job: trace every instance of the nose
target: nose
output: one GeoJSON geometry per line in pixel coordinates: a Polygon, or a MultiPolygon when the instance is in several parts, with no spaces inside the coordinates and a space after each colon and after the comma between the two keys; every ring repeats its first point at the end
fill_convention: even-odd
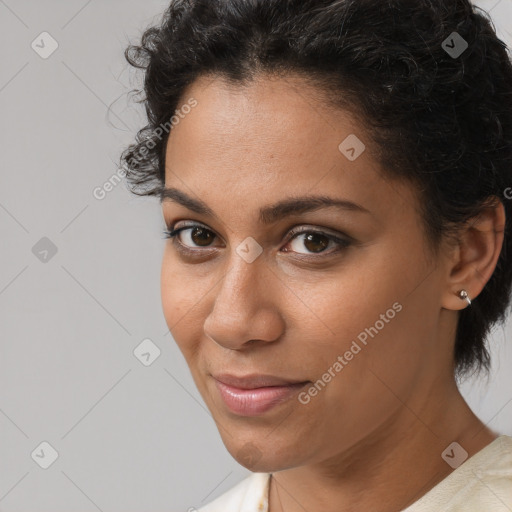
{"type": "Polygon", "coordinates": [[[239,350],[252,345],[254,341],[271,342],[281,337],[284,327],[284,322],[279,312],[279,294],[283,287],[270,269],[266,268],[266,263],[258,258],[250,264],[235,254],[234,259],[223,279],[218,284],[213,307],[206,319],[203,327],[205,335],[222,347],[234,350],[239,350]]]}

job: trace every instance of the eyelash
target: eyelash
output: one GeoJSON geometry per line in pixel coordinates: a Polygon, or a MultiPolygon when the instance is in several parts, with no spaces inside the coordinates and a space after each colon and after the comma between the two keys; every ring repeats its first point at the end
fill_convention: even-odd
{"type": "MultiPolygon", "coordinates": [[[[323,236],[329,240],[337,244],[338,248],[329,252],[311,253],[311,257],[306,255],[299,256],[304,259],[308,259],[312,258],[316,259],[330,256],[347,248],[351,245],[351,241],[321,231],[302,229],[292,229],[290,232],[292,236],[288,241],[287,244],[293,240],[298,235],[311,234],[323,236]]],[[[167,239],[171,239],[172,242],[179,251],[186,255],[195,256],[204,251],[204,249],[191,249],[180,242],[176,236],[183,231],[190,230],[197,228],[201,228],[213,234],[215,234],[205,226],[198,224],[193,224],[174,229],[170,228],[163,231],[164,237],[167,239]]],[[[287,252],[294,252],[292,251],[284,251],[287,252]]]]}

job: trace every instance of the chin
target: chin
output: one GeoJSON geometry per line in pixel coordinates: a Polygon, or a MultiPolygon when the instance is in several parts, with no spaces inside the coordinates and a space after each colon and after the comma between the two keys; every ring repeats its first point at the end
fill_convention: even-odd
{"type": "Polygon", "coordinates": [[[271,444],[265,445],[265,438],[260,442],[250,441],[240,444],[232,445],[225,443],[226,448],[234,459],[241,465],[252,472],[271,473],[298,466],[302,464],[297,459],[297,452],[291,448],[287,454],[281,453],[275,445],[271,444]]]}

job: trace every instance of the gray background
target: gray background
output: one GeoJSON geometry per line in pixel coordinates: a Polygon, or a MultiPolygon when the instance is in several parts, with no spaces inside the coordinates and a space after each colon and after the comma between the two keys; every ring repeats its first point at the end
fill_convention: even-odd
{"type": "MultiPolygon", "coordinates": [[[[127,102],[127,92],[140,82],[125,62],[122,53],[129,40],[134,42],[146,26],[157,21],[168,2],[163,0],[69,0],[0,0],[1,65],[0,74],[0,105],[2,133],[0,205],[0,510],[5,512],[184,511],[212,500],[250,474],[229,456],[166,325],[161,308],[159,283],[164,227],[157,199],[132,197],[122,182],[99,201],[92,193],[116,173],[117,156],[144,123],[143,108],[127,102]],[[148,337],[161,351],[160,357],[146,367],[132,351],[148,337]],[[45,30],[59,43],[56,51],[44,60],[30,45],[45,30]],[[51,453],[39,445],[46,440],[59,454],[47,470],[39,466],[51,453]],[[58,251],[41,262],[48,244],[47,237],[58,251]]],[[[463,393],[477,414],[496,431],[512,435],[512,369],[511,322],[505,329],[496,328],[492,343],[493,370],[489,379],[464,382],[463,393]]],[[[492,13],[500,36],[511,44],[512,40],[512,7],[509,0],[477,2],[492,13]]]]}

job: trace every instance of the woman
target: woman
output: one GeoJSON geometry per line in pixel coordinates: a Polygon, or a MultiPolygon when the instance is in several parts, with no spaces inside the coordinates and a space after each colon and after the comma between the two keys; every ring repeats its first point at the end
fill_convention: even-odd
{"type": "Polygon", "coordinates": [[[490,367],[486,340],[492,326],[507,319],[512,279],[512,67],[505,48],[484,14],[464,0],[173,0],[159,25],[146,30],[140,43],[124,51],[131,65],[145,70],[144,99],[149,122],[121,157],[133,193],[159,196],[168,231],[161,276],[163,315],[231,455],[254,474],[200,510],[204,512],[392,511],[512,511],[512,438],[489,429],[470,409],[456,386],[463,375],[490,367]]]}

